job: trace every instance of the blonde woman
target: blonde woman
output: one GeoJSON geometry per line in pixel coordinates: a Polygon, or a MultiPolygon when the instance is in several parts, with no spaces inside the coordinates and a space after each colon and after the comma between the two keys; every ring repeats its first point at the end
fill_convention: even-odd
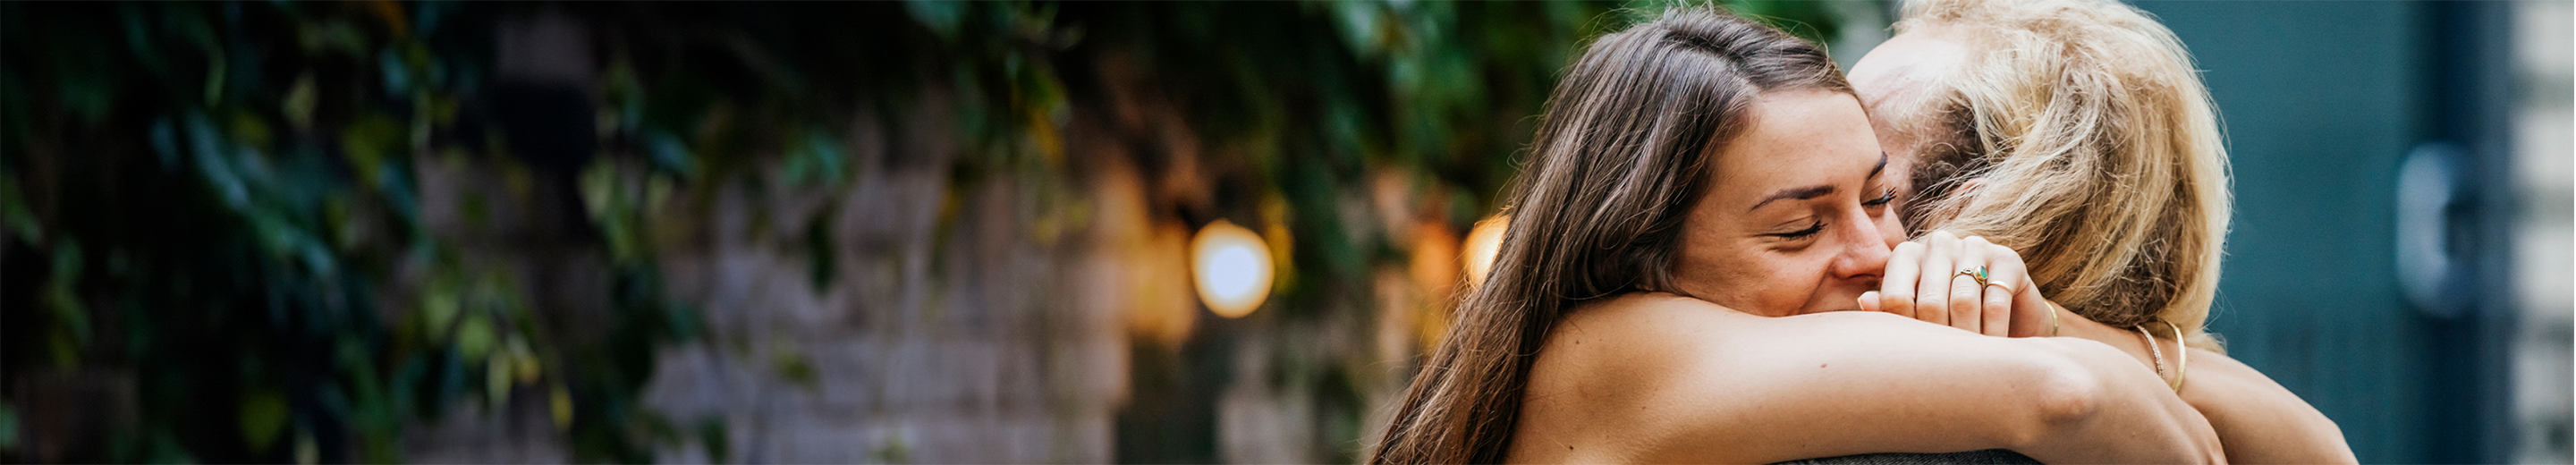
{"type": "Polygon", "coordinates": [[[1910,198],[1901,202],[1909,230],[1934,232],[1897,246],[1880,292],[1862,297],[1864,307],[1993,335],[2045,334],[2090,339],[2122,349],[2159,374],[2217,429],[2230,463],[2351,463],[2355,458],[2333,421],[2261,373],[2228,358],[2205,326],[2216,288],[2230,208],[2226,153],[2210,99],[2181,43],[2170,31],[2131,6],[2104,0],[1926,0],[1907,3],[1895,36],[1860,61],[1850,74],[1885,151],[1913,174],[1910,198]]]}

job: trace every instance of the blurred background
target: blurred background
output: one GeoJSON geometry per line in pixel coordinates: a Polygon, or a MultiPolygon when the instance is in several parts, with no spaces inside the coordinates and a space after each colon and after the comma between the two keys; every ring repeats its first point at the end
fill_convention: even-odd
{"type": "MultiPolygon", "coordinates": [[[[1310,463],[1355,461],[1496,236],[1490,217],[1549,88],[1582,42],[1662,5],[1604,2],[892,3],[0,2],[0,460],[16,462],[967,462],[1310,463]]],[[[2571,2],[2142,2],[2193,47],[2229,130],[2238,206],[2214,325],[2236,357],[2269,374],[2335,419],[2364,462],[2569,462],[2573,180],[2571,2]]],[[[1893,3],[1735,0],[1721,5],[1826,43],[1846,66],[1888,35],[1893,3]]]]}

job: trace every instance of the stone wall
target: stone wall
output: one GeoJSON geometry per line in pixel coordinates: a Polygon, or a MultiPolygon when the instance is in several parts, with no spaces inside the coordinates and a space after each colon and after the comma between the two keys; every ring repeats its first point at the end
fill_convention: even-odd
{"type": "MultiPolygon", "coordinates": [[[[701,309],[707,335],[661,353],[643,402],[674,425],[678,436],[659,445],[659,459],[666,462],[827,463],[942,463],[1109,462],[1114,410],[1124,395],[1128,349],[1119,285],[1119,274],[1134,272],[1111,250],[1093,246],[1100,231],[1078,228],[1043,239],[1030,220],[1038,191],[1012,181],[953,184],[940,127],[916,124],[919,137],[894,137],[883,122],[864,120],[849,133],[860,175],[840,190],[763,188],[738,181],[673,191],[659,263],[674,297],[701,309]],[[834,274],[817,284],[804,222],[827,208],[834,274]]],[[[446,463],[559,462],[569,455],[536,395],[519,395],[504,407],[461,406],[440,422],[416,426],[405,447],[413,461],[446,463]]],[[[515,241],[466,241],[479,255],[515,261],[525,287],[562,305],[550,310],[578,314],[600,306],[577,297],[605,295],[599,284],[552,282],[543,275],[558,262],[541,252],[551,228],[532,227],[515,241]]],[[[500,173],[423,167],[423,184],[432,197],[491,188],[500,173]]],[[[537,208],[504,208],[498,217],[542,217],[537,208]]]]}

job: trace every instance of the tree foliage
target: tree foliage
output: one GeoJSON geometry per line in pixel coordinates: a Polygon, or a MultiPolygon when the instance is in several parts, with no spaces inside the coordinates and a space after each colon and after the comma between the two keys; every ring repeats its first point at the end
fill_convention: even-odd
{"type": "MultiPolygon", "coordinates": [[[[1371,235],[1344,207],[1380,173],[1396,173],[1452,227],[1490,214],[1549,87],[1581,41],[1623,21],[1608,3],[745,3],[523,4],[419,2],[0,3],[0,290],[0,368],[13,385],[0,409],[0,454],[22,459],[174,462],[399,461],[402,430],[460,407],[543,409],[584,461],[651,462],[652,444],[683,436],[637,399],[660,349],[702,335],[697,308],[669,297],[655,260],[663,223],[705,218],[656,218],[670,199],[734,181],[769,189],[845,192],[870,165],[850,156],[852,121],[950,128],[959,153],[924,158],[949,163],[954,185],[1010,181],[1057,193],[1096,156],[1134,156],[1151,169],[1187,152],[1209,164],[1205,195],[1157,204],[1157,214],[1196,224],[1226,218],[1282,232],[1292,253],[1275,308],[1296,320],[1367,310],[1371,268],[1403,261],[1403,240],[1371,235]],[[1144,155],[1072,153],[1063,139],[1074,118],[1111,116],[1118,76],[1141,76],[1167,95],[1196,144],[1144,155]],[[571,17],[594,40],[584,82],[550,84],[500,75],[494,31],[529,17],[571,17]],[[61,432],[42,411],[98,379],[129,387],[132,404],[102,440],[12,444],[19,430],[61,432]],[[598,303],[587,312],[526,287],[536,272],[606,283],[571,299],[598,303]],[[424,170],[456,170],[494,179],[499,195],[432,194],[424,170]],[[509,255],[532,236],[564,252],[537,259],[509,255]],[[949,122],[918,123],[923,105],[945,105],[949,122]]],[[[1300,364],[1332,399],[1336,437],[1358,435],[1357,363],[1300,364]]],[[[1736,8],[1812,25],[1801,33],[1831,35],[1831,18],[1809,2],[1750,2],[1736,8]]],[[[815,217],[803,247],[817,257],[832,256],[828,217],[815,217]]],[[[819,257],[811,269],[817,284],[842,271],[819,257]]]]}

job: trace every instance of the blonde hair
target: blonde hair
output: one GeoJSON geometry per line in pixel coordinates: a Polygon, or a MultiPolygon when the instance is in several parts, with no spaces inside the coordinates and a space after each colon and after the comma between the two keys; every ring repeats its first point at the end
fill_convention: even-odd
{"type": "Polygon", "coordinates": [[[2215,110],[2186,50],[2171,31],[2133,7],[2106,0],[1909,0],[1896,32],[1935,30],[1965,47],[1965,59],[1944,75],[1933,76],[1917,99],[1887,108],[1891,120],[1925,122],[1902,130],[1925,136],[1915,177],[1919,191],[1907,219],[1918,228],[1981,236],[2021,252],[2046,296],[2089,319],[2122,328],[2161,319],[2181,328],[2189,345],[2210,350],[2222,349],[2204,327],[2214,299],[2230,212],[2228,163],[2215,110]],[[1982,178],[1972,197],[1955,195],[1961,182],[1982,178]]]}

